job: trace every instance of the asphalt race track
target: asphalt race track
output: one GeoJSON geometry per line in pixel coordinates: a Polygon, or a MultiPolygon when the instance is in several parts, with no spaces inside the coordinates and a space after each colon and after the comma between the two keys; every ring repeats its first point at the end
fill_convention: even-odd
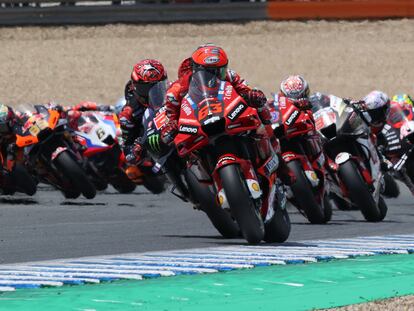
{"type": "MultiPolygon", "coordinates": [[[[34,197],[19,195],[0,197],[0,263],[10,263],[52,259],[163,250],[243,244],[245,240],[227,240],[220,237],[202,212],[193,210],[190,204],[184,203],[169,193],[157,196],[151,194],[142,187],[138,187],[132,195],[119,195],[111,188],[100,194],[93,200],[79,199],[66,201],[60,193],[45,185],[41,185],[34,197]]],[[[401,194],[398,199],[387,200],[389,208],[387,218],[381,223],[366,223],[359,211],[351,211],[347,212],[335,210],[331,222],[327,225],[311,225],[293,208],[289,209],[293,226],[289,242],[308,239],[321,239],[376,235],[414,233],[414,207],[413,198],[405,187],[400,183],[401,194]]]]}

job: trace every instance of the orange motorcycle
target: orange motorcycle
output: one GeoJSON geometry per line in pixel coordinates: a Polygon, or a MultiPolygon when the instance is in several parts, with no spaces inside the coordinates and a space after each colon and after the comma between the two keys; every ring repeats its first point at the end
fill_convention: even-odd
{"type": "Polygon", "coordinates": [[[60,113],[53,109],[49,109],[41,105],[34,105],[34,111],[28,111],[23,114],[21,118],[21,125],[16,130],[16,145],[24,149],[24,153],[27,161],[34,170],[39,180],[52,185],[63,192],[66,198],[77,198],[80,194],[89,199],[93,198],[96,194],[96,190],[79,164],[81,161],[81,155],[76,150],[67,126],[67,120],[60,117],[60,113]]]}
{"type": "Polygon", "coordinates": [[[24,193],[31,196],[35,194],[37,190],[37,183],[31,174],[30,174],[25,166],[24,161],[23,149],[17,147],[13,142],[15,139],[12,133],[13,137],[2,137],[0,144],[1,145],[0,150],[0,187],[3,193],[10,195],[16,192],[24,193]]]}

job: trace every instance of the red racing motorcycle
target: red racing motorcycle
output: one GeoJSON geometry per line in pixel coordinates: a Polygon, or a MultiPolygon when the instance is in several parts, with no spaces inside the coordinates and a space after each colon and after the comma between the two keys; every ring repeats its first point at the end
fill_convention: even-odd
{"type": "Polygon", "coordinates": [[[326,170],[326,158],[323,151],[323,146],[321,137],[316,130],[315,123],[312,112],[309,107],[302,106],[296,102],[285,97],[281,97],[275,99],[275,106],[280,116],[280,122],[274,125],[275,135],[280,138],[283,159],[287,162],[288,167],[293,171],[296,177],[296,181],[291,187],[292,195],[289,199],[310,222],[314,224],[320,224],[328,222],[331,218],[332,214],[332,208],[327,189],[326,170]]]}
{"type": "MultiPolygon", "coordinates": [[[[391,163],[392,165],[391,173],[398,179],[405,183],[413,195],[414,195],[414,117],[413,108],[409,105],[392,101],[388,118],[387,123],[382,130],[379,141],[384,155],[391,163]]],[[[398,189],[392,181],[389,175],[385,175],[385,190],[388,190],[386,194],[394,194],[390,197],[396,197],[398,194],[398,189]]]]}
{"type": "Polygon", "coordinates": [[[227,209],[237,222],[244,237],[250,244],[258,243],[263,239],[268,242],[283,242],[288,238],[290,231],[290,220],[285,207],[286,200],[282,186],[277,178],[276,170],[279,164],[278,156],[274,152],[267,134],[259,118],[256,110],[248,106],[244,99],[236,92],[230,83],[219,79],[213,74],[205,70],[200,70],[193,74],[188,93],[182,101],[179,123],[179,133],[174,140],[179,156],[194,159],[200,164],[200,168],[207,173],[208,179],[201,181],[215,186],[218,200],[221,207],[227,209]]]}

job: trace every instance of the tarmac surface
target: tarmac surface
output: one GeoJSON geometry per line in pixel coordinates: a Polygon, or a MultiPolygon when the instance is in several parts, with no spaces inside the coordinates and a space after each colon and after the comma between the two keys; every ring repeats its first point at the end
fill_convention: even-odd
{"type": "MultiPolygon", "coordinates": [[[[111,188],[98,194],[94,200],[79,199],[66,201],[60,193],[45,185],[40,185],[38,192],[32,197],[20,195],[0,197],[0,263],[11,263],[53,259],[150,251],[245,244],[245,240],[239,239],[230,240],[222,238],[215,230],[204,213],[193,209],[191,205],[183,202],[169,193],[154,195],[148,192],[142,187],[138,187],[133,194],[125,195],[118,194],[111,188]]],[[[380,223],[366,223],[359,211],[343,211],[335,210],[331,222],[326,225],[312,225],[293,207],[289,208],[292,224],[292,231],[288,242],[312,239],[324,239],[393,234],[414,234],[414,205],[412,196],[404,186],[400,183],[401,193],[400,198],[387,200],[389,210],[386,219],[380,223]]]]}

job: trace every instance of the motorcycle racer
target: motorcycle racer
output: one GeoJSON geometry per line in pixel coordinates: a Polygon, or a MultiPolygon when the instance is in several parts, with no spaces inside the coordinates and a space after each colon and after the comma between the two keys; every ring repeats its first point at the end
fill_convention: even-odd
{"type": "Polygon", "coordinates": [[[142,117],[149,104],[149,94],[152,89],[156,91],[158,87],[166,86],[167,80],[167,73],[163,66],[159,61],[152,59],[145,59],[134,65],[131,75],[131,79],[127,83],[125,89],[125,97],[126,103],[119,114],[119,118],[122,132],[122,147],[128,163],[133,164],[140,163],[143,150],[143,147],[140,142],[140,138],[143,133],[142,117]]]}
{"type": "Polygon", "coordinates": [[[363,110],[365,110],[369,118],[367,118],[371,128],[372,134],[379,134],[384,126],[386,122],[389,113],[390,107],[390,100],[387,94],[381,91],[375,90],[364,97],[361,102],[363,110]]]}
{"type": "Polygon", "coordinates": [[[81,102],[74,106],[66,108],[65,111],[66,116],[68,120],[69,127],[74,130],[76,130],[78,126],[78,119],[82,116],[82,112],[89,111],[114,112],[114,108],[112,106],[108,105],[99,105],[95,102],[89,101],[81,101],[81,102]]]}
{"type": "Polygon", "coordinates": [[[251,106],[258,110],[259,116],[264,124],[270,124],[270,114],[265,104],[267,100],[265,94],[260,90],[249,87],[246,81],[239,76],[235,71],[228,69],[228,58],[225,52],[222,48],[212,44],[206,44],[197,48],[193,53],[191,57],[183,61],[178,72],[179,79],[172,84],[167,91],[166,105],[168,120],[166,125],[162,130],[162,138],[167,145],[172,142],[178,131],[178,122],[182,99],[187,94],[192,74],[192,73],[202,69],[209,71],[217,75],[220,79],[230,82],[239,95],[243,97],[247,102],[251,106]]]}
{"type": "Polygon", "coordinates": [[[13,129],[14,127],[19,125],[19,119],[18,117],[12,108],[4,104],[0,104],[0,147],[2,150],[5,149],[7,156],[14,158],[17,152],[16,139],[15,133],[13,129]]]}
{"type": "MultiPolygon", "coordinates": [[[[172,83],[167,92],[166,108],[168,119],[167,124],[161,130],[161,136],[165,143],[170,144],[173,140],[178,131],[178,121],[180,112],[181,102],[185,95],[187,94],[192,74],[198,70],[206,70],[212,72],[222,80],[230,82],[239,95],[243,97],[249,105],[257,109],[260,118],[265,127],[265,131],[272,133],[270,123],[271,117],[269,109],[266,105],[267,99],[263,92],[259,90],[250,88],[245,80],[240,77],[237,73],[227,68],[228,60],[226,53],[222,48],[211,44],[207,44],[200,47],[193,53],[191,57],[184,60],[181,64],[178,70],[178,80],[172,83]]],[[[290,185],[294,183],[295,178],[279,154],[279,162],[278,175],[284,184],[290,185]]],[[[270,140],[275,152],[279,153],[280,147],[276,138],[271,133],[270,140]]]]}
{"type": "Polygon", "coordinates": [[[398,95],[394,95],[391,100],[394,102],[397,102],[401,104],[407,104],[414,108],[414,100],[410,95],[406,94],[396,94],[398,95]]]}

